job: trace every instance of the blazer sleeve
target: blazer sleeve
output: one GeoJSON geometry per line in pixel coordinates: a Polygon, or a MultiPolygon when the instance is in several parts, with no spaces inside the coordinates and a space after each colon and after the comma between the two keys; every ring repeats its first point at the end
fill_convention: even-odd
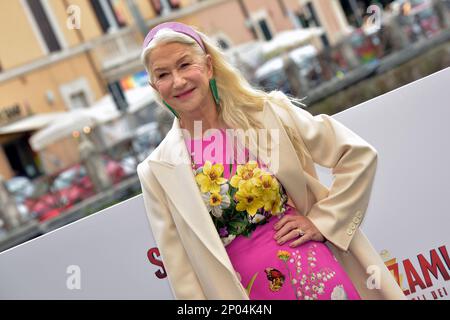
{"type": "Polygon", "coordinates": [[[150,167],[147,163],[143,162],[137,166],[137,171],[141,185],[143,198],[147,216],[156,242],[158,246],[169,281],[174,295],[176,299],[206,299],[195,272],[187,255],[168,207],[166,198],[150,167]]]}
{"type": "Polygon", "coordinates": [[[334,179],[329,191],[328,196],[315,203],[307,214],[307,216],[323,235],[329,241],[342,250],[347,251],[351,241],[361,223],[368,205],[377,165],[377,151],[368,143],[341,123],[326,114],[314,116],[307,111],[294,105],[285,99],[295,127],[314,162],[324,167],[331,168],[334,179]]]}

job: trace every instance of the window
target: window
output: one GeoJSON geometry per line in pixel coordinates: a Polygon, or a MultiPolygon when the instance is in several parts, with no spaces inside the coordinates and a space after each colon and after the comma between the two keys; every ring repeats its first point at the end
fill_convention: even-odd
{"type": "Polygon", "coordinates": [[[53,29],[50,22],[48,17],[44,9],[40,0],[25,0],[30,10],[39,29],[40,33],[44,40],[49,52],[53,52],[61,50],[61,46],[53,29]]]}
{"type": "Polygon", "coordinates": [[[326,48],[330,47],[330,44],[328,38],[325,34],[323,34],[320,36],[323,46],[326,48]]]}
{"type": "Polygon", "coordinates": [[[110,9],[111,9],[117,24],[120,28],[124,27],[127,25],[124,14],[123,2],[119,0],[108,0],[108,2],[110,9]]]}
{"type": "Polygon", "coordinates": [[[109,30],[110,26],[110,25],[106,16],[102,9],[101,5],[99,1],[100,0],[91,0],[91,5],[94,11],[103,33],[105,33],[109,30]]]}
{"type": "Polygon", "coordinates": [[[169,4],[172,9],[178,9],[180,6],[180,0],[168,0],[169,4]]]}
{"type": "Polygon", "coordinates": [[[226,50],[232,47],[232,42],[226,34],[222,32],[220,32],[218,33],[210,36],[212,40],[213,39],[214,39],[216,43],[222,50],[226,50]]]}
{"type": "Polygon", "coordinates": [[[121,2],[116,0],[91,0],[90,2],[101,28],[104,34],[112,30],[117,29],[126,26],[126,23],[123,12],[124,9],[121,2]]]}
{"type": "Polygon", "coordinates": [[[272,34],[269,28],[265,19],[260,19],[259,21],[258,19],[258,24],[263,34],[265,40],[268,41],[272,39],[272,34]]]}
{"type": "Polygon", "coordinates": [[[64,102],[68,110],[83,108],[89,107],[94,101],[94,95],[87,80],[83,77],[59,86],[60,92],[64,102]]]}
{"type": "Polygon", "coordinates": [[[156,13],[157,15],[161,15],[164,10],[170,11],[172,9],[178,9],[180,6],[180,0],[149,0],[152,7],[156,13]]]}
{"type": "Polygon", "coordinates": [[[89,103],[85,93],[84,91],[80,91],[70,94],[70,103],[71,109],[80,109],[89,107],[89,103]]]}
{"type": "Polygon", "coordinates": [[[224,50],[228,49],[229,47],[229,46],[225,40],[223,39],[219,39],[221,38],[217,39],[217,42],[220,48],[224,50]]]}
{"type": "Polygon", "coordinates": [[[299,22],[303,29],[304,28],[308,28],[308,21],[306,19],[304,14],[302,13],[296,13],[296,16],[299,22]]]}
{"type": "Polygon", "coordinates": [[[265,10],[260,10],[260,11],[252,13],[251,16],[250,20],[251,20],[257,35],[259,39],[267,41],[271,40],[273,37],[274,32],[273,31],[275,30],[267,13],[265,10]]]}
{"type": "Polygon", "coordinates": [[[306,18],[308,22],[308,25],[314,27],[320,27],[321,25],[318,19],[314,8],[312,3],[310,2],[308,2],[306,6],[306,18]]]}

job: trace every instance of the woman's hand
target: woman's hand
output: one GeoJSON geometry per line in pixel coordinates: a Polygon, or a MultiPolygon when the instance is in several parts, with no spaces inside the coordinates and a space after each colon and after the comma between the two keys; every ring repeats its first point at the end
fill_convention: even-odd
{"type": "Polygon", "coordinates": [[[326,240],[324,237],[311,221],[307,217],[300,215],[288,215],[290,216],[285,216],[276,223],[275,222],[274,229],[277,231],[274,238],[280,246],[289,240],[296,239],[290,243],[289,246],[296,247],[310,240],[322,242],[326,240]]]}

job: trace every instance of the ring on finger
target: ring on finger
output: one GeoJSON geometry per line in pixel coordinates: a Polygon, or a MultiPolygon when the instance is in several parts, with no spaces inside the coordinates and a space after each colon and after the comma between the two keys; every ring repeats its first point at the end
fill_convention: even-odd
{"type": "Polygon", "coordinates": [[[294,231],[298,233],[298,237],[300,237],[306,234],[305,233],[301,228],[296,228],[292,231],[294,231]]]}

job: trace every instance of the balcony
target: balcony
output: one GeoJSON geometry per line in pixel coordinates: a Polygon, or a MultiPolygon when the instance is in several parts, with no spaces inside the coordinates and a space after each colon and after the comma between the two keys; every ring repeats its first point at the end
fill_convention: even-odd
{"type": "Polygon", "coordinates": [[[101,72],[107,81],[115,80],[125,74],[128,74],[143,69],[139,58],[141,53],[143,40],[142,36],[137,28],[130,27],[104,36],[94,42],[91,51],[100,68],[101,72]]]}

